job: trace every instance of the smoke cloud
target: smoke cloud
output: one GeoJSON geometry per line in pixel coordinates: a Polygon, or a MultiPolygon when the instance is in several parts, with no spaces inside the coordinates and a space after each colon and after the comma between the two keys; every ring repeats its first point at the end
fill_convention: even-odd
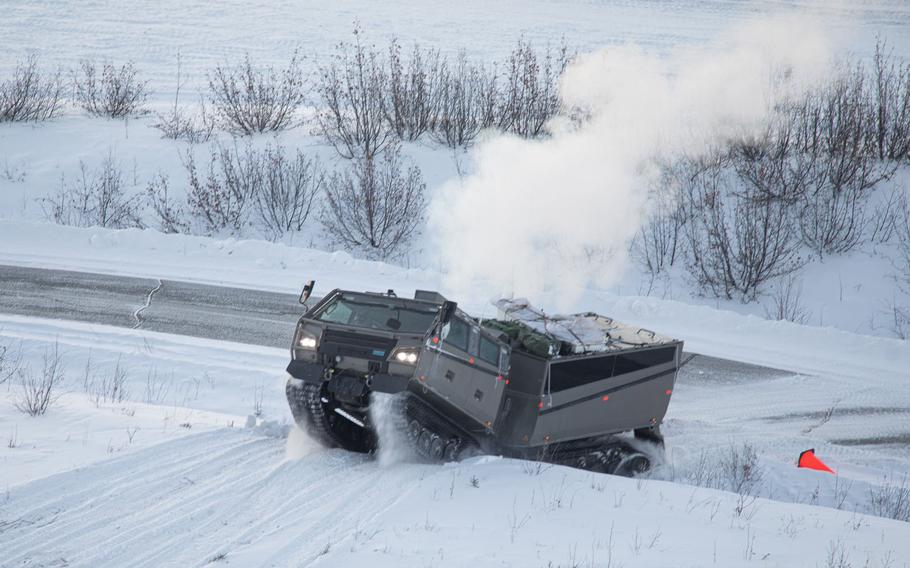
{"type": "Polygon", "coordinates": [[[817,82],[829,67],[830,46],[821,30],[803,20],[779,19],[742,25],[705,46],[680,48],[665,56],[649,53],[634,45],[612,47],[579,56],[565,72],[559,89],[567,107],[582,109],[586,120],[578,122],[562,118],[551,125],[552,136],[543,140],[526,140],[499,134],[479,144],[472,153],[473,173],[464,179],[450,181],[441,188],[430,207],[430,221],[451,292],[482,291],[490,295],[516,295],[540,299],[556,292],[563,305],[577,299],[588,287],[603,289],[618,281],[628,261],[628,247],[646,215],[647,186],[656,174],[653,164],[656,157],[683,151],[693,156],[730,137],[749,134],[766,121],[776,104],[817,82]]]}

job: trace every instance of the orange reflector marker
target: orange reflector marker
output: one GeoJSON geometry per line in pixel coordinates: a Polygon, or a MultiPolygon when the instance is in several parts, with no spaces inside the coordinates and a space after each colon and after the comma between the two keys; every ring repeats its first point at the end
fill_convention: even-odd
{"type": "Polygon", "coordinates": [[[438,336],[434,336],[432,339],[432,343],[434,344],[438,344],[439,342],[439,338],[438,336]]]}
{"type": "Polygon", "coordinates": [[[672,394],[672,389],[667,389],[665,392],[666,395],[668,396],[672,394]]]}
{"type": "Polygon", "coordinates": [[[608,401],[609,399],[609,395],[605,395],[602,397],[602,401],[608,401]]]}
{"type": "Polygon", "coordinates": [[[468,363],[473,365],[475,362],[475,361],[474,357],[469,357],[468,363]]]}
{"type": "Polygon", "coordinates": [[[510,383],[510,379],[506,379],[505,382],[506,385],[509,385],[510,383]]]}
{"type": "Polygon", "coordinates": [[[825,471],[834,474],[835,472],[814,455],[814,449],[809,449],[801,453],[798,460],[798,468],[806,468],[821,471],[825,471]]]}
{"type": "Polygon", "coordinates": [[[497,381],[501,381],[503,380],[503,376],[502,375],[498,375],[497,377],[497,381]]]}
{"type": "Polygon", "coordinates": [[[544,405],[544,403],[541,399],[538,404],[538,409],[543,409],[544,405]]]}

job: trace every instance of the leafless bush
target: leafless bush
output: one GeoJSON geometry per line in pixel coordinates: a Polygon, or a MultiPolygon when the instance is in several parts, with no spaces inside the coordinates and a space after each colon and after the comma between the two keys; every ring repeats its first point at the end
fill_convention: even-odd
{"type": "Polygon", "coordinates": [[[872,514],[905,522],[910,522],[910,484],[906,475],[899,480],[889,477],[884,478],[881,485],[874,485],[869,491],[869,506],[872,514]]]}
{"type": "Polygon", "coordinates": [[[264,132],[279,131],[296,126],[296,112],[305,103],[304,76],[299,55],[295,50],[286,68],[278,70],[271,66],[261,69],[254,67],[247,53],[241,63],[235,66],[223,65],[216,67],[209,77],[209,92],[214,114],[222,128],[232,133],[246,135],[264,132]]]}
{"type": "Polygon", "coordinates": [[[731,299],[737,294],[748,300],[752,300],[768,281],[796,270],[802,264],[798,252],[798,243],[785,200],[766,197],[750,186],[741,184],[729,166],[730,156],[718,153],[705,159],[684,161],[683,191],[687,220],[685,227],[688,257],[687,261],[691,273],[703,291],[709,291],[714,295],[731,299]]]}
{"type": "Polygon", "coordinates": [[[96,405],[104,403],[120,403],[129,397],[126,385],[128,377],[127,369],[123,367],[119,356],[115,366],[109,373],[96,374],[92,373],[90,362],[86,368],[86,377],[83,385],[90,400],[96,405]]]}
{"type": "Polygon", "coordinates": [[[74,72],[75,97],[80,106],[92,115],[119,118],[144,114],[148,111],[144,107],[148,97],[148,83],[139,79],[138,72],[131,61],[118,67],[108,60],[100,63],[83,60],[78,71],[74,72]]]}
{"type": "Polygon", "coordinates": [[[330,64],[320,68],[317,90],[321,100],[320,109],[316,115],[318,130],[343,158],[371,161],[382,151],[395,142],[395,132],[386,119],[386,94],[389,88],[389,78],[383,66],[380,54],[362,43],[360,30],[355,27],[353,43],[339,43],[330,64]]]}
{"type": "Polygon", "coordinates": [[[635,255],[644,269],[653,277],[665,271],[676,262],[681,243],[682,232],[686,219],[680,201],[678,172],[670,165],[661,166],[661,173],[651,188],[649,198],[651,205],[648,217],[639,232],[634,244],[635,255]]]}
{"type": "Polygon", "coordinates": [[[888,159],[896,161],[906,160],[910,155],[910,63],[896,58],[885,42],[880,40],[877,43],[872,66],[872,87],[874,106],[873,136],[879,159],[888,159]]]}
{"type": "Polygon", "coordinates": [[[396,146],[384,154],[382,158],[354,160],[346,171],[333,173],[326,186],[326,203],[322,216],[322,222],[330,237],[343,246],[363,251],[369,256],[385,258],[393,255],[412,238],[417,231],[425,210],[425,186],[418,166],[412,166],[403,172],[398,150],[396,146]]]}
{"type": "Polygon", "coordinates": [[[281,145],[267,145],[261,154],[260,169],[260,184],[255,195],[258,217],[269,239],[277,240],[290,231],[300,231],[309,217],[316,196],[323,191],[326,177],[321,165],[316,159],[306,157],[298,149],[294,155],[288,155],[281,145]]]}
{"type": "Polygon", "coordinates": [[[187,214],[183,206],[171,196],[169,179],[166,174],[159,172],[148,184],[146,190],[146,197],[147,203],[157,217],[160,230],[165,233],[190,233],[190,228],[187,218],[187,214]]]}
{"type": "Polygon", "coordinates": [[[211,137],[215,127],[215,119],[207,110],[204,98],[200,98],[200,111],[197,115],[179,104],[179,98],[183,83],[181,77],[181,59],[178,52],[177,63],[177,81],[173,106],[165,113],[157,113],[157,120],[152,126],[162,132],[162,137],[175,140],[182,139],[194,144],[208,141],[211,137]]]}
{"type": "Polygon", "coordinates": [[[84,227],[96,226],[116,229],[135,227],[141,227],[142,196],[127,197],[123,188],[123,174],[112,154],[108,154],[103,160],[99,169],[91,173],[84,162],[80,162],[80,173],[78,178],[71,183],[61,180],[61,187],[55,195],[42,200],[45,216],[54,223],[84,227]]]}
{"type": "Polygon", "coordinates": [[[21,341],[19,348],[14,350],[11,343],[0,343],[0,385],[7,383],[11,378],[17,374],[21,364],[21,341]]]}
{"type": "Polygon", "coordinates": [[[498,126],[503,130],[528,138],[535,137],[543,134],[545,125],[560,110],[560,100],[558,90],[558,81],[569,61],[568,50],[564,44],[555,50],[548,46],[541,59],[531,44],[521,39],[509,58],[504,77],[504,91],[502,95],[501,107],[498,111],[498,126]]]}
{"type": "Polygon", "coordinates": [[[802,295],[802,282],[793,274],[789,274],[778,280],[772,291],[770,302],[764,306],[765,314],[768,319],[789,321],[800,324],[807,324],[810,314],[803,304],[802,295]]]}
{"type": "Polygon", "coordinates": [[[495,126],[500,97],[497,85],[497,75],[495,69],[491,70],[470,62],[464,53],[459,53],[453,65],[447,65],[443,70],[440,91],[440,110],[433,136],[439,142],[453,148],[470,146],[483,128],[495,126]]]}
{"type": "Polygon", "coordinates": [[[879,160],[875,138],[869,133],[876,120],[868,91],[864,69],[858,67],[841,73],[828,86],[809,95],[804,103],[799,126],[802,155],[812,157],[808,185],[799,202],[799,223],[803,242],[819,255],[848,252],[862,243],[868,222],[867,203],[872,190],[880,183],[891,178],[897,168],[897,163],[879,160]]]}
{"type": "Polygon", "coordinates": [[[59,396],[55,391],[64,380],[64,374],[62,368],[61,356],[59,352],[59,345],[55,342],[52,348],[47,348],[44,353],[42,370],[39,374],[26,367],[18,370],[21,383],[21,391],[14,401],[14,405],[18,410],[31,416],[43,415],[59,396]]]}
{"type": "Polygon", "coordinates": [[[830,541],[826,558],[825,568],[852,568],[847,549],[843,541],[839,539],[830,541]]]}
{"type": "Polygon", "coordinates": [[[187,197],[189,212],[205,234],[212,235],[226,230],[233,233],[238,234],[247,222],[249,204],[254,198],[261,183],[259,157],[255,150],[248,145],[242,150],[235,144],[231,147],[216,144],[211,147],[207,171],[201,174],[197,167],[194,155],[189,149],[184,156],[184,165],[187,172],[189,189],[187,197]]]}
{"type": "Polygon", "coordinates": [[[401,140],[416,140],[425,133],[435,128],[440,106],[440,90],[445,64],[438,50],[422,49],[415,43],[405,66],[401,52],[401,48],[397,40],[393,40],[389,46],[388,94],[385,99],[385,116],[391,127],[401,140]]]}
{"type": "Polygon", "coordinates": [[[150,369],[147,374],[144,389],[144,401],[148,404],[159,404],[165,400],[170,390],[170,381],[161,378],[155,369],[150,369]]]}
{"type": "Polygon", "coordinates": [[[64,87],[59,70],[53,73],[43,72],[39,69],[37,56],[32,55],[17,64],[12,76],[0,82],[0,122],[34,122],[48,120],[58,115],[62,109],[64,87]]]}
{"type": "Polygon", "coordinates": [[[758,457],[754,447],[747,443],[740,445],[731,445],[728,452],[723,455],[720,462],[720,481],[724,488],[740,495],[755,495],[763,477],[763,471],[758,461],[758,457]]]}

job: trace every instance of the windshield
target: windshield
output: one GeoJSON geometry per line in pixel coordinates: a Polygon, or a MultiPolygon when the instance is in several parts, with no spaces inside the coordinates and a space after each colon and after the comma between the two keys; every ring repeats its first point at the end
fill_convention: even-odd
{"type": "Polygon", "coordinates": [[[373,329],[403,333],[423,334],[429,330],[438,312],[439,307],[415,302],[409,302],[390,298],[348,293],[344,293],[337,296],[322,308],[315,316],[317,320],[373,329]]]}

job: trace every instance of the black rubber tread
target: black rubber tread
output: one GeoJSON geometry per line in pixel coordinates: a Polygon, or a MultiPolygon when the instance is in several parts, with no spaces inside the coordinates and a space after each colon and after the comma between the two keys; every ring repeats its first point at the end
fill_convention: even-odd
{"type": "Polygon", "coordinates": [[[429,461],[456,461],[462,458],[476,453],[477,443],[440,416],[425,403],[410,393],[399,402],[404,418],[403,423],[409,425],[405,430],[406,435],[409,442],[419,456],[429,461]],[[442,457],[437,457],[432,450],[435,441],[443,447],[442,457]],[[415,421],[420,425],[421,431],[415,436],[410,424],[415,421]],[[427,440],[423,438],[424,434],[428,435],[427,440]]]}
{"type": "Polygon", "coordinates": [[[322,443],[331,447],[338,446],[353,452],[368,453],[375,450],[375,436],[369,428],[362,428],[335,413],[332,402],[325,403],[321,400],[326,394],[321,386],[304,383],[302,390],[303,394],[303,406],[308,416],[307,423],[311,425],[311,433],[322,443]]]}

